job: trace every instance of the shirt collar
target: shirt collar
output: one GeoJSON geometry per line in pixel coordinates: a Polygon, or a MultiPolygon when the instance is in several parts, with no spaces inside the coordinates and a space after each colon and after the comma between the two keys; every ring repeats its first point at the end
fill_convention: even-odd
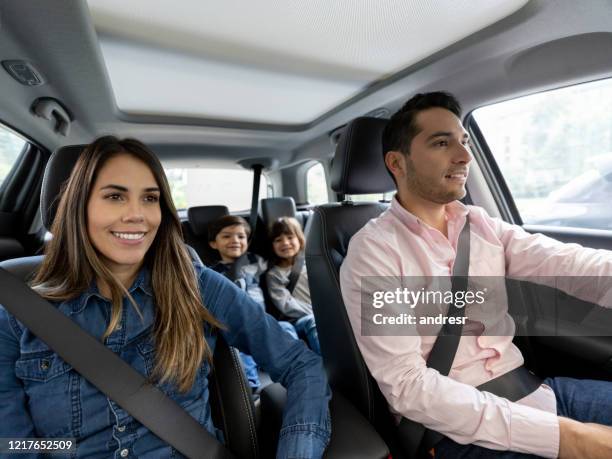
{"type": "MultiPolygon", "coordinates": [[[[397,192],[393,198],[391,203],[390,210],[404,225],[415,232],[419,233],[424,230],[424,226],[429,227],[426,223],[403,207],[397,198],[397,192]]],[[[466,216],[469,212],[469,208],[459,201],[455,200],[447,204],[445,208],[447,216],[447,220],[453,221],[466,216]]]]}
{"type": "Polygon", "coordinates": [[[150,271],[147,266],[143,266],[139,272],[135,280],[132,285],[128,290],[131,295],[138,289],[142,290],[146,294],[152,297],[153,296],[151,282],[151,276],[150,271]]]}
{"type": "MultiPolygon", "coordinates": [[[[96,297],[105,301],[109,301],[99,291],[96,280],[93,280],[88,289],[80,296],[70,302],[72,307],[73,312],[78,312],[85,308],[91,298],[96,297]]],[[[147,295],[153,297],[150,270],[145,266],[143,266],[138,273],[128,292],[133,296],[137,290],[142,290],[147,295]]]]}

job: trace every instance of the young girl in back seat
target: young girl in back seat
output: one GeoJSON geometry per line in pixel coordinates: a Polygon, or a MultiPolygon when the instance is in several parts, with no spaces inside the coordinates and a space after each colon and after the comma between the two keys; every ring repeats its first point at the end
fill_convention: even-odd
{"type": "Polygon", "coordinates": [[[274,266],[267,272],[267,280],[270,296],[274,304],[287,320],[292,322],[299,336],[305,339],[312,350],[320,354],[320,349],[317,331],[311,303],[306,266],[304,262],[303,252],[305,247],[305,238],[299,223],[295,218],[283,217],[275,221],[270,228],[269,237],[272,242],[273,252],[271,262],[274,266]],[[297,279],[293,278],[297,275],[297,279]]]}

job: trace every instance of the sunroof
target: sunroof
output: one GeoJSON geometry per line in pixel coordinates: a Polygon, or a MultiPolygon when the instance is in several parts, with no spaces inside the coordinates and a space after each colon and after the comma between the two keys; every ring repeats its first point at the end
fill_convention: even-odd
{"type": "Polygon", "coordinates": [[[170,2],[159,0],[88,0],[118,108],[127,114],[146,114],[267,123],[298,124],[310,122],[378,80],[412,64],[513,13],[525,4],[528,0],[408,0],[400,2],[393,0],[364,1],[322,0],[277,2],[273,1],[238,1],[212,2],[197,0],[170,2]]]}

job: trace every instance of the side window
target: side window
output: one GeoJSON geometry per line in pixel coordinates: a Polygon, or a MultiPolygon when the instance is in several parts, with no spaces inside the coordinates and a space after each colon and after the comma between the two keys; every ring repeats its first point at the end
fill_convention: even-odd
{"type": "Polygon", "coordinates": [[[26,142],[12,132],[0,125],[0,190],[6,178],[22,152],[26,142]]]}
{"type": "Polygon", "coordinates": [[[322,163],[317,163],[308,169],[306,176],[307,194],[307,199],[310,204],[317,205],[324,204],[329,202],[328,196],[327,185],[324,169],[322,163]]]}
{"type": "Polygon", "coordinates": [[[376,201],[390,201],[395,193],[394,191],[389,191],[391,192],[373,194],[369,194],[349,195],[350,199],[353,201],[365,202],[376,201]]]}
{"type": "Polygon", "coordinates": [[[612,229],[612,158],[612,78],[532,95],[480,108],[473,112],[473,116],[488,145],[513,197],[523,222],[527,224],[596,229],[612,229]]]}

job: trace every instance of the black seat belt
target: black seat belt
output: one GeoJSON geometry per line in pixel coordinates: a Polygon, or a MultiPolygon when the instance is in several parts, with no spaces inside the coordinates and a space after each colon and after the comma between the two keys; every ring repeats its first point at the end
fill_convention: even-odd
{"type": "MultiPolygon", "coordinates": [[[[441,375],[448,376],[460,342],[462,327],[461,321],[457,324],[450,325],[447,320],[441,329],[429,355],[427,362],[428,367],[438,370],[441,375]]],[[[454,264],[451,281],[452,297],[456,299],[456,291],[467,291],[470,256],[470,223],[468,214],[457,244],[457,253],[454,264]]],[[[414,457],[423,443],[435,443],[443,438],[439,433],[426,429],[423,425],[403,417],[398,428],[402,445],[410,457],[414,457]]],[[[466,309],[454,307],[454,301],[449,307],[447,317],[463,317],[466,309]]]]}
{"type": "Polygon", "coordinates": [[[259,192],[261,176],[263,166],[259,164],[255,164],[252,166],[253,172],[253,185],[251,207],[250,217],[251,235],[250,239],[252,240],[255,236],[255,234],[257,223],[258,204],[259,198],[259,192]]]}
{"type": "Polygon", "coordinates": [[[241,272],[242,268],[248,264],[250,260],[248,258],[248,252],[244,252],[236,261],[232,263],[232,265],[229,270],[225,272],[226,277],[227,277],[234,282],[241,277],[241,272]]]}
{"type": "MultiPolygon", "coordinates": [[[[537,389],[541,385],[541,380],[521,366],[516,369],[504,374],[477,387],[478,390],[487,391],[515,402],[537,389]]],[[[448,376],[458,349],[463,325],[461,320],[451,324],[447,320],[439,333],[433,346],[427,361],[427,366],[438,371],[441,375],[448,376]]],[[[399,438],[405,453],[412,457],[416,457],[419,452],[423,454],[427,452],[445,437],[441,434],[426,428],[421,424],[402,417],[398,428],[399,438]]],[[[463,228],[460,234],[457,247],[457,254],[454,263],[451,284],[453,298],[456,298],[456,292],[467,291],[468,286],[470,255],[470,223],[468,214],[463,228]]],[[[449,306],[447,317],[465,317],[465,307],[454,307],[454,303],[449,306]]]]}
{"type": "Polygon", "coordinates": [[[296,257],[292,266],[291,271],[289,275],[289,282],[286,288],[291,294],[295,288],[300,276],[303,267],[305,262],[305,258],[304,251],[301,251],[296,257]]]}
{"type": "MultiPolygon", "coordinates": [[[[458,323],[449,324],[447,320],[441,329],[429,355],[427,362],[427,366],[438,370],[441,374],[446,375],[449,373],[457,351],[463,326],[462,321],[453,321],[458,323]]],[[[451,281],[451,286],[453,297],[456,298],[456,292],[467,291],[470,259],[470,224],[468,215],[464,226],[460,234],[457,247],[457,254],[454,263],[451,281]]],[[[465,313],[465,307],[454,307],[454,303],[449,306],[447,317],[463,317],[465,313]]]]}
{"type": "Polygon", "coordinates": [[[223,445],[180,406],[148,381],[128,364],[79,326],[50,303],[38,295],[22,281],[4,269],[0,268],[0,304],[59,355],[66,362],[103,393],[113,400],[133,417],[161,439],[189,458],[214,458],[223,459],[233,457],[227,448],[223,445]]]}

